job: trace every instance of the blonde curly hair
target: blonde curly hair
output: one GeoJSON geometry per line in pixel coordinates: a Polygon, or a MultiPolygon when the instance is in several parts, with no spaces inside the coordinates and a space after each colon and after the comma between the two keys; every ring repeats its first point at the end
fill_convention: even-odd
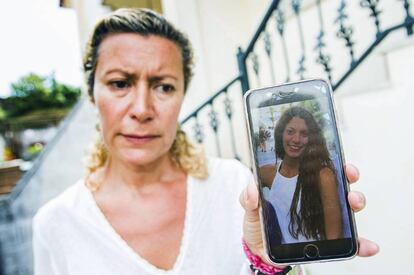
{"type": "MultiPolygon", "coordinates": [[[[94,102],[93,92],[95,72],[98,60],[99,47],[103,40],[111,34],[124,33],[135,33],[144,36],[154,35],[163,37],[171,41],[177,45],[181,52],[184,78],[184,90],[186,90],[193,74],[193,53],[191,44],[186,35],[177,29],[161,15],[147,9],[121,9],[112,13],[98,22],[94,29],[87,48],[83,65],[85,73],[88,91],[91,101],[94,102]]],[[[169,151],[170,156],[173,162],[186,173],[196,178],[203,179],[208,178],[208,172],[206,158],[202,149],[190,143],[184,131],[177,127],[176,137],[172,146],[169,151]]],[[[92,180],[91,175],[104,166],[110,156],[98,128],[98,134],[94,145],[89,155],[86,159],[86,178],[85,182],[88,188],[92,190],[98,190],[100,181],[92,180]]]]}

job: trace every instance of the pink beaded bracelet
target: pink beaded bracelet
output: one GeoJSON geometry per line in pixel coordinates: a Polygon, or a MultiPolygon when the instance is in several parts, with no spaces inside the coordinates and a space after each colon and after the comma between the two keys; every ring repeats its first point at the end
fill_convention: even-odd
{"type": "Polygon", "coordinates": [[[254,269],[258,270],[259,271],[264,274],[272,275],[276,274],[280,272],[286,271],[286,268],[280,268],[264,263],[260,257],[256,255],[253,254],[247,245],[245,240],[243,238],[242,241],[243,249],[248,259],[252,265],[254,269]]]}

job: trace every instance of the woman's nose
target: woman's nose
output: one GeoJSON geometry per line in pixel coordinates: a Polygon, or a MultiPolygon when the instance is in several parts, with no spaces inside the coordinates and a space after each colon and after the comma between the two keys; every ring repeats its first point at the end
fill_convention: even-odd
{"type": "Polygon", "coordinates": [[[130,117],[139,121],[140,122],[145,122],[153,119],[154,113],[154,106],[150,88],[145,85],[138,85],[136,89],[134,90],[130,110],[130,117]]]}
{"type": "Polygon", "coordinates": [[[298,143],[300,142],[300,135],[297,133],[293,135],[292,140],[293,142],[298,143]]]}

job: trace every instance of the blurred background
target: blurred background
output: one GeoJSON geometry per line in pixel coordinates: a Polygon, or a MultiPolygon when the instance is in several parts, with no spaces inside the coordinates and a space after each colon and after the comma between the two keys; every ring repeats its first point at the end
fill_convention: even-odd
{"type": "Polygon", "coordinates": [[[413,27],[414,2],[409,0],[224,0],[15,0],[2,2],[0,12],[0,176],[0,274],[32,274],[31,221],[39,207],[83,176],[82,160],[95,135],[96,115],[86,95],[81,63],[86,41],[96,21],[109,12],[122,7],[144,7],[158,11],[189,35],[194,47],[196,60],[195,76],[189,88],[180,117],[184,129],[193,141],[202,144],[210,155],[239,159],[250,167],[251,163],[242,103],[242,94],[249,89],[308,78],[324,78],[332,83],[346,160],[360,168],[361,179],[354,188],[364,192],[368,200],[367,209],[356,215],[359,234],[377,241],[382,251],[374,258],[359,258],[343,262],[311,265],[306,267],[309,274],[414,274],[414,233],[414,222],[412,217],[414,186],[410,171],[414,165],[414,147],[412,141],[414,134],[414,42],[413,27]]]}

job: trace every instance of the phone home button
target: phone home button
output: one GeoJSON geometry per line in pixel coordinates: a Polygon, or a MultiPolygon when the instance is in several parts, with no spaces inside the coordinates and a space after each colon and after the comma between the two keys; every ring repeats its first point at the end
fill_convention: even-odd
{"type": "Polygon", "coordinates": [[[319,254],[319,250],[317,246],[312,244],[309,244],[304,247],[303,252],[305,256],[306,257],[310,259],[316,258],[319,254]]]}

